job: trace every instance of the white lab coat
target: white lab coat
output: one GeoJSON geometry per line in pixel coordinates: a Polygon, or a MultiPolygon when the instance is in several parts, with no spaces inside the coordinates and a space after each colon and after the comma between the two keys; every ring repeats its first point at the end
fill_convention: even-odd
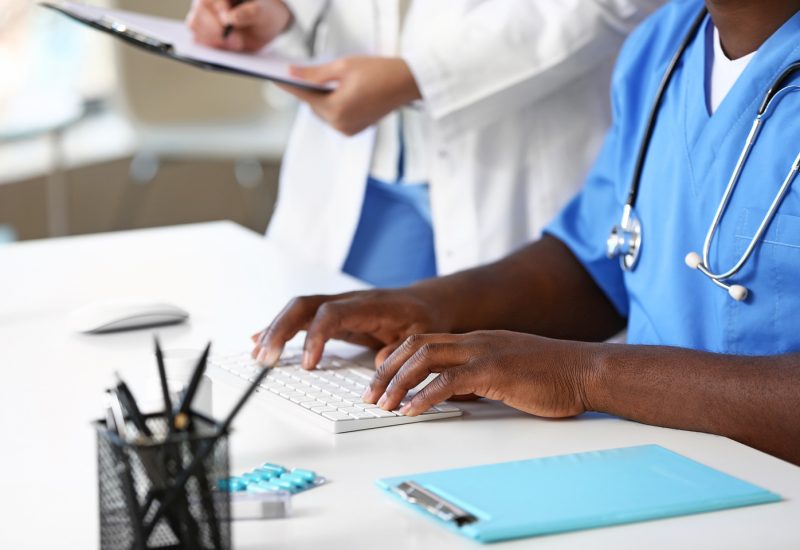
{"type": "MultiPolygon", "coordinates": [[[[613,62],[627,32],[660,2],[651,0],[429,0],[412,2],[399,39],[400,55],[407,61],[421,90],[427,125],[430,194],[438,273],[445,274],[497,259],[534,238],[579,187],[600,146],[609,122],[608,90],[613,62]]],[[[332,129],[304,105],[299,111],[283,161],[277,205],[267,232],[270,238],[313,263],[339,270],[345,262],[360,214],[375,138],[374,127],[348,138],[332,129]]],[[[295,23],[276,46],[286,48],[308,41],[317,20],[315,56],[384,53],[392,37],[376,36],[376,18],[389,11],[376,8],[383,0],[285,0],[294,13],[295,23]]]]}

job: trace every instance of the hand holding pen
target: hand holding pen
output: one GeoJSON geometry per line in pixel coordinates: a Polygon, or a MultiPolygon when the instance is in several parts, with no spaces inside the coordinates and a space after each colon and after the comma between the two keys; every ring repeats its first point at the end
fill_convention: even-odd
{"type": "Polygon", "coordinates": [[[196,42],[217,48],[251,52],[260,50],[288,28],[292,21],[292,13],[282,0],[196,0],[186,20],[196,42]]]}

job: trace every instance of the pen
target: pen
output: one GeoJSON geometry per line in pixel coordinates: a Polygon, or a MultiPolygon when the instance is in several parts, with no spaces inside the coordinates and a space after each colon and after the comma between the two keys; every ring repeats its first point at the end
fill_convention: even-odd
{"type": "Polygon", "coordinates": [[[148,427],[132,393],[125,382],[121,378],[119,373],[115,373],[118,382],[117,389],[117,394],[120,402],[124,409],[139,432],[146,437],[151,437],[154,435],[149,427],[148,427]]]}
{"type": "Polygon", "coordinates": [[[123,440],[127,440],[127,428],[123,412],[118,393],[116,389],[108,389],[107,393],[109,400],[109,408],[114,420],[115,430],[118,436],[123,440]]]}
{"type": "Polygon", "coordinates": [[[167,425],[171,426],[173,422],[172,413],[172,404],[169,392],[167,377],[161,347],[157,336],[154,336],[155,351],[161,387],[165,410],[164,416],[167,421],[167,425]]]}
{"type": "MultiPolygon", "coordinates": [[[[205,441],[202,447],[196,452],[192,461],[179,473],[170,489],[161,501],[161,505],[154,514],[145,530],[145,540],[147,540],[158,522],[173,502],[180,497],[184,487],[188,481],[202,465],[214,449],[218,440],[226,434],[241,409],[267,376],[271,368],[263,368],[236,404],[218,430],[216,435],[211,439],[205,441]]],[[[149,508],[145,510],[145,515],[149,515],[149,508]]]]}
{"type": "Polygon", "coordinates": [[[188,426],[189,422],[189,418],[188,414],[193,400],[205,370],[210,349],[211,343],[209,342],[197,364],[191,378],[185,394],[175,415],[173,423],[170,427],[171,434],[174,429],[182,430],[188,426]]]}
{"type": "MultiPolygon", "coordinates": [[[[224,29],[223,34],[223,39],[227,39],[230,34],[234,29],[233,25],[227,24],[224,29]]],[[[234,8],[248,0],[230,0],[230,8],[234,8]]]]}

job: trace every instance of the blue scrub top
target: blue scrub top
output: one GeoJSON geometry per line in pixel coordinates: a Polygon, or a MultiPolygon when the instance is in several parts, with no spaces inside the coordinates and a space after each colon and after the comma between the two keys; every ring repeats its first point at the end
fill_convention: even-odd
{"type": "MultiPolygon", "coordinates": [[[[688,268],[683,261],[689,251],[701,252],[705,236],[764,95],[781,71],[800,57],[800,13],[787,22],[759,50],[714,115],[709,114],[705,95],[706,47],[705,33],[699,33],[682,58],[662,103],[642,177],[636,208],[643,228],[641,256],[634,272],[623,273],[617,260],[605,257],[605,242],[611,227],[619,222],[649,110],[664,70],[703,4],[699,0],[673,2],[656,13],[631,35],[620,55],[612,84],[614,123],[583,190],[545,230],[566,243],[622,315],[628,318],[628,339],[631,343],[677,346],[723,353],[770,355],[800,350],[800,332],[795,325],[800,306],[800,178],[785,198],[766,235],[743,270],[729,282],[745,285],[751,293],[745,302],[736,302],[699,272],[688,268]]],[[[711,246],[711,269],[716,272],[726,271],[737,261],[757,229],[800,149],[800,92],[786,95],[762,130],[711,246]]]]}
{"type": "Polygon", "coordinates": [[[377,287],[401,287],[436,275],[436,266],[433,227],[430,206],[428,184],[406,184],[398,182],[386,183],[369,176],[359,221],[343,271],[377,287]]]}

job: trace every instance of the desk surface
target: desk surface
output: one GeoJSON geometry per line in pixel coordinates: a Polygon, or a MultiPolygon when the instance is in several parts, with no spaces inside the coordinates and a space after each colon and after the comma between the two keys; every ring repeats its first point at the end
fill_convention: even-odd
{"type": "MultiPolygon", "coordinates": [[[[88,337],[70,333],[66,322],[69,311],[88,302],[117,297],[161,298],[190,310],[191,324],[159,330],[166,347],[196,347],[211,337],[218,352],[249,349],[248,335],[264,325],[290,297],[299,293],[342,291],[359,285],[343,275],[321,273],[295,260],[259,236],[228,222],[215,223],[26,243],[0,248],[0,370],[0,433],[5,434],[0,472],[0,548],[96,548],[98,544],[94,433],[88,423],[100,413],[102,389],[111,383],[113,371],[119,370],[135,390],[154,376],[150,331],[88,337]]],[[[242,411],[232,441],[232,468],[237,472],[267,461],[313,469],[333,480],[329,485],[295,497],[293,518],[235,524],[235,548],[367,548],[438,549],[479,547],[390,500],[372,486],[375,478],[438,469],[654,442],[785,496],[781,503],[499,544],[498,548],[710,548],[799,548],[800,540],[800,469],[725,438],[646,426],[601,415],[588,415],[572,420],[550,421],[527,416],[496,403],[478,402],[465,405],[469,414],[463,418],[335,435],[255,401],[242,411]]],[[[229,408],[238,393],[221,383],[214,383],[214,405],[217,415],[229,408]]]]}

